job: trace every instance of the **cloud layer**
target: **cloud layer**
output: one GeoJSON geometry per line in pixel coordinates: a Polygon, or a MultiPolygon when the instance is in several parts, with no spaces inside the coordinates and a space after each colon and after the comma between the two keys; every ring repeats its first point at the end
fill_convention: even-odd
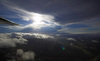
{"type": "Polygon", "coordinates": [[[20,36],[16,35],[15,37],[10,37],[14,34],[8,33],[4,33],[6,34],[0,33],[0,48],[3,47],[16,47],[16,44],[26,44],[27,40],[20,36]]]}
{"type": "MultiPolygon", "coordinates": [[[[1,0],[0,3],[11,11],[16,13],[17,16],[16,17],[18,16],[21,20],[24,20],[28,22],[32,22],[29,24],[20,26],[12,27],[8,27],[8,28],[13,30],[16,29],[19,31],[22,30],[26,31],[27,29],[30,32],[36,30],[45,29],[45,30],[49,28],[52,27],[52,30],[60,31],[63,33],[80,34],[88,34],[86,33],[91,34],[100,33],[99,31],[100,31],[99,27],[100,21],[99,22],[100,18],[99,19],[100,15],[100,9],[99,7],[100,5],[98,0],[80,0],[82,1],[78,0],[40,0],[42,1],[38,0],[19,0],[21,1],[13,0],[1,0]],[[73,24],[78,24],[77,26],[73,25],[75,27],[72,27],[72,26],[68,28],[69,27],[65,27],[68,25],[72,25],[73,24]],[[61,26],[62,27],[58,30],[57,27],[57,26],[61,26]],[[76,28],[79,26],[80,26],[80,28],[76,28]],[[48,28],[46,28],[47,26],[48,28]],[[91,30],[92,28],[92,32],[91,30]],[[88,26],[90,27],[87,27],[88,26]]],[[[51,31],[53,32],[55,31],[51,31]]]]}
{"type": "Polygon", "coordinates": [[[54,37],[55,36],[46,34],[32,33],[0,33],[0,48],[3,47],[16,47],[16,44],[27,44],[28,40],[26,39],[33,38],[36,39],[34,38],[39,39],[54,39],[54,37]]]}
{"type": "Polygon", "coordinates": [[[47,0],[40,0],[42,1],[38,0],[28,0],[30,1],[26,0],[27,1],[23,0],[19,1],[15,0],[6,0],[4,1],[2,0],[2,3],[6,6],[13,7],[14,10],[14,7],[18,7],[28,11],[40,13],[49,14],[54,16],[55,17],[55,21],[61,23],[59,24],[64,24],[76,22],[81,21],[93,19],[99,17],[100,17],[100,11],[99,13],[100,9],[99,7],[100,5],[98,0],[90,0],[92,1],[88,0],[80,0],[82,1],[78,0],[51,0],[45,1],[47,0]]]}

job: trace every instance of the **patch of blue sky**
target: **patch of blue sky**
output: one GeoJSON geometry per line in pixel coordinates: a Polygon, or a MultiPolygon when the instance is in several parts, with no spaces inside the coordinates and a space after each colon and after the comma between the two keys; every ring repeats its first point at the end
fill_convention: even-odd
{"type": "Polygon", "coordinates": [[[88,28],[88,31],[95,31],[100,30],[100,28],[88,28]]]}
{"type": "Polygon", "coordinates": [[[91,27],[91,26],[79,24],[74,24],[65,26],[67,28],[72,28],[76,29],[81,28],[91,27]]]}

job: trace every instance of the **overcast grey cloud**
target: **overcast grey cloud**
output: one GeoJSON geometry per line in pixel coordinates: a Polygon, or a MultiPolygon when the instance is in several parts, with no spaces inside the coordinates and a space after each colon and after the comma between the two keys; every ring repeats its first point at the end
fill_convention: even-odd
{"type": "Polygon", "coordinates": [[[55,21],[60,23],[61,24],[71,23],[80,21],[89,20],[99,17],[100,17],[100,10],[99,5],[100,7],[99,0],[90,0],[92,1],[88,0],[19,0],[21,1],[13,0],[1,0],[4,5],[6,4],[6,6],[9,6],[18,7],[25,10],[38,13],[49,14],[54,16],[55,17],[55,21]]]}

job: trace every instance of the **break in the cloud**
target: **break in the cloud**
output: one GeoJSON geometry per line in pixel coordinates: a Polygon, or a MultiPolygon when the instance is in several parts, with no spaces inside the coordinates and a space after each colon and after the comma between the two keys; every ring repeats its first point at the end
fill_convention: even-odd
{"type": "Polygon", "coordinates": [[[31,12],[20,8],[15,5],[12,4],[12,5],[10,3],[13,3],[13,2],[9,2],[5,0],[5,1],[2,1],[6,7],[8,7],[11,10],[15,12],[17,12],[19,17],[22,18],[22,20],[25,20],[25,21],[31,21],[32,22],[31,24],[25,26],[21,26],[21,27],[20,26],[15,26],[20,29],[28,28],[29,27],[33,28],[35,30],[35,29],[41,29],[42,27],[54,27],[54,26],[59,24],[54,21],[55,18],[54,18],[54,16],[51,15],[47,15],[47,14],[40,14],[40,13],[31,12]],[[12,6],[13,5],[13,6],[12,6]]]}
{"type": "MultiPolygon", "coordinates": [[[[40,0],[42,1],[38,0],[19,0],[21,1],[13,0],[0,0],[1,4],[5,6],[10,10],[14,12],[16,12],[16,13],[19,18],[23,20],[33,22],[30,24],[21,26],[11,27],[7,27],[10,29],[19,30],[26,29],[30,28],[35,30],[40,29],[46,27],[51,27],[55,28],[57,26],[62,26],[60,30],[59,28],[60,33],[61,32],[75,34],[87,34],[85,33],[91,34],[100,33],[99,24],[100,24],[99,19],[96,18],[99,18],[100,16],[100,9],[99,7],[100,5],[98,0],[90,0],[92,1],[88,0],[40,0]],[[66,25],[77,24],[81,24],[79,25],[74,28],[69,28],[71,27],[67,28],[68,27],[64,28],[63,28],[62,24],[66,26],[66,25]],[[76,29],[76,27],[81,26],[83,23],[84,27],[80,28],[82,27],[76,29]],[[89,26],[91,27],[87,27],[87,25],[89,26]],[[95,21],[94,19],[96,19],[96,22],[95,21]],[[92,32],[91,30],[92,28],[92,32]]],[[[59,29],[55,29],[57,30],[59,29]]]]}
{"type": "Polygon", "coordinates": [[[16,35],[15,37],[10,37],[14,34],[8,33],[0,33],[0,47],[16,47],[16,44],[26,44],[27,40],[20,36],[16,35]]]}
{"type": "Polygon", "coordinates": [[[99,17],[100,17],[100,12],[99,12],[100,10],[99,5],[100,7],[99,0],[90,0],[92,1],[88,0],[40,0],[42,1],[38,0],[19,0],[21,1],[13,0],[1,0],[2,3],[7,6],[11,7],[15,8],[13,7],[18,7],[23,9],[27,11],[35,12],[40,13],[50,14],[54,16],[55,17],[55,21],[61,23],[59,24],[64,24],[76,22],[80,21],[89,20],[99,17]]]}
{"type": "Polygon", "coordinates": [[[100,26],[98,22],[99,21],[95,21],[91,20],[91,22],[87,21],[81,22],[75,24],[71,24],[63,27],[64,28],[57,30],[60,32],[68,33],[73,34],[99,34],[100,33],[100,29],[99,26],[100,26]]]}
{"type": "Polygon", "coordinates": [[[93,28],[89,27],[91,28],[88,27],[86,28],[80,28],[76,29],[70,28],[64,28],[57,31],[60,32],[72,34],[99,34],[100,33],[100,29],[96,28],[93,28]]]}
{"type": "Polygon", "coordinates": [[[99,25],[100,27],[100,18],[95,18],[97,19],[92,19],[91,21],[87,21],[89,20],[85,21],[78,22],[75,24],[78,24],[90,26],[96,28],[100,28],[99,25]]]}

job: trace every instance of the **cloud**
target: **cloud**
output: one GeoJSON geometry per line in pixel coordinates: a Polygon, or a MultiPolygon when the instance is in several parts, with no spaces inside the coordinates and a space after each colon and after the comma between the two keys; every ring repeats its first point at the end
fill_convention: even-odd
{"type": "Polygon", "coordinates": [[[47,13],[51,13],[56,14],[55,16],[56,20],[55,18],[56,22],[58,22],[62,24],[71,23],[80,21],[89,20],[93,19],[94,18],[100,17],[100,13],[99,10],[100,12],[99,5],[100,5],[97,0],[91,0],[93,1],[85,0],[87,1],[81,0],[82,1],[78,0],[73,1],[75,0],[66,0],[68,1],[62,0],[64,1],[60,1],[52,3],[46,7],[48,8],[45,9],[45,13],[47,10],[47,13]]]}
{"type": "Polygon", "coordinates": [[[49,38],[53,39],[54,37],[55,36],[46,34],[34,33],[14,33],[16,34],[22,36],[20,37],[28,38],[32,38],[45,39],[51,39],[49,38]]]}
{"type": "Polygon", "coordinates": [[[72,38],[67,38],[67,40],[78,41],[76,39],[72,38]]]}
{"type": "Polygon", "coordinates": [[[9,5],[9,3],[8,1],[4,2],[3,0],[5,6],[11,8],[9,9],[15,12],[19,14],[18,15],[22,20],[29,21],[32,23],[27,25],[21,26],[11,27],[9,27],[13,29],[14,28],[18,28],[22,29],[31,27],[32,28],[35,30],[40,29],[44,27],[54,27],[56,25],[60,25],[53,20],[55,19],[54,16],[48,14],[44,14],[33,12],[28,11],[15,6],[9,5]],[[7,2],[8,4],[6,4],[7,2]]]}
{"type": "Polygon", "coordinates": [[[64,28],[57,31],[63,33],[76,34],[99,34],[100,33],[100,29],[92,27],[88,27],[86,28],[81,28],[77,29],[71,28],[64,28]]]}
{"type": "Polygon", "coordinates": [[[23,61],[34,60],[35,54],[34,52],[30,51],[25,52],[21,49],[18,49],[16,54],[17,56],[18,61],[23,60],[23,61]]]}
{"type": "Polygon", "coordinates": [[[60,51],[58,50],[62,48],[61,47],[63,44],[64,43],[57,41],[62,39],[57,39],[61,36],[58,34],[47,34],[33,33],[0,33],[0,47],[2,51],[0,51],[1,52],[4,50],[5,50],[4,53],[5,54],[4,57],[2,58],[7,58],[4,60],[13,61],[34,61],[35,53],[32,51],[34,51],[38,54],[39,53],[40,55],[40,51],[43,55],[44,54],[43,56],[48,55],[51,53],[47,53],[49,52],[53,49],[54,52],[53,52],[55,55],[55,50],[58,51],[60,51]],[[7,50],[8,51],[6,54],[5,51],[6,53],[6,48],[5,47],[9,48],[7,50]],[[10,47],[13,48],[9,51],[10,47]],[[47,52],[46,53],[44,50],[45,48],[47,52]],[[47,48],[44,47],[45,45],[46,47],[47,48]],[[37,50],[38,47],[39,50],[37,50]],[[11,47],[16,47],[14,48],[11,47]],[[2,49],[3,47],[4,49],[2,49]],[[17,47],[17,51],[16,49],[17,47]]]}
{"type": "Polygon", "coordinates": [[[10,10],[17,13],[18,17],[23,20],[31,22],[30,24],[26,25],[17,26],[13,27],[6,27],[13,30],[20,31],[22,31],[20,30],[30,32],[37,31],[43,29],[45,29],[47,27],[51,28],[49,27],[55,28],[55,30],[57,30],[56,26],[62,26],[58,31],[65,33],[78,34],[87,34],[85,33],[91,34],[100,33],[99,30],[96,30],[92,31],[89,29],[95,29],[99,28],[99,24],[100,24],[97,18],[99,18],[100,16],[100,12],[99,12],[100,10],[98,0],[91,0],[93,1],[88,0],[84,1],[85,0],[74,0],[76,1],[72,0],[47,0],[49,1],[44,0],[40,1],[36,0],[33,1],[33,0],[26,1],[22,0],[21,1],[13,0],[1,0],[1,4],[5,6],[10,10]],[[79,25],[74,25],[68,28],[63,28],[62,24],[63,25],[68,26],[70,24],[81,24],[79,25]],[[92,27],[88,27],[88,25],[90,26],[94,26],[92,27]],[[96,21],[94,20],[95,18],[96,20],[96,21]],[[98,22],[98,26],[97,24],[98,22]],[[74,28],[71,28],[72,27],[74,28]],[[88,28],[85,28],[86,27],[88,28]],[[76,29],[77,28],[79,29],[76,29]]]}
{"type": "Polygon", "coordinates": [[[14,36],[16,37],[10,37],[14,34],[8,33],[0,33],[0,47],[16,47],[16,44],[26,44],[27,40],[20,36],[16,35],[14,36]]]}
{"type": "Polygon", "coordinates": [[[58,32],[66,33],[75,34],[99,34],[100,32],[100,26],[99,28],[100,24],[100,20],[99,22],[100,18],[95,18],[97,19],[93,19],[90,21],[86,20],[88,21],[83,21],[72,24],[71,24],[64,26],[63,27],[63,28],[58,30],[58,32]]]}
{"type": "Polygon", "coordinates": [[[99,25],[100,27],[100,18],[95,18],[97,19],[92,19],[91,21],[87,21],[89,20],[85,21],[77,22],[76,24],[88,25],[89,26],[97,28],[100,28],[99,25]]]}
{"type": "Polygon", "coordinates": [[[30,51],[24,52],[23,49],[18,49],[15,56],[10,60],[7,61],[34,61],[35,55],[36,54],[32,51],[30,51]],[[14,58],[15,57],[17,58],[14,58]]]}
{"type": "Polygon", "coordinates": [[[15,0],[2,0],[1,2],[6,6],[12,7],[12,9],[16,9],[13,7],[18,7],[24,9],[24,10],[33,12],[46,14],[50,15],[49,14],[54,16],[55,20],[55,22],[59,22],[61,24],[65,24],[69,23],[78,22],[86,20],[90,20],[94,18],[100,17],[100,11],[99,13],[100,9],[99,7],[100,5],[98,0],[91,0],[93,1],[88,0],[84,1],[84,0],[79,1],[81,0],[47,0],[49,1],[44,0],[40,1],[36,0],[32,1],[34,0],[28,0],[30,1],[26,0],[28,1],[23,0],[19,1],[15,0]]]}

